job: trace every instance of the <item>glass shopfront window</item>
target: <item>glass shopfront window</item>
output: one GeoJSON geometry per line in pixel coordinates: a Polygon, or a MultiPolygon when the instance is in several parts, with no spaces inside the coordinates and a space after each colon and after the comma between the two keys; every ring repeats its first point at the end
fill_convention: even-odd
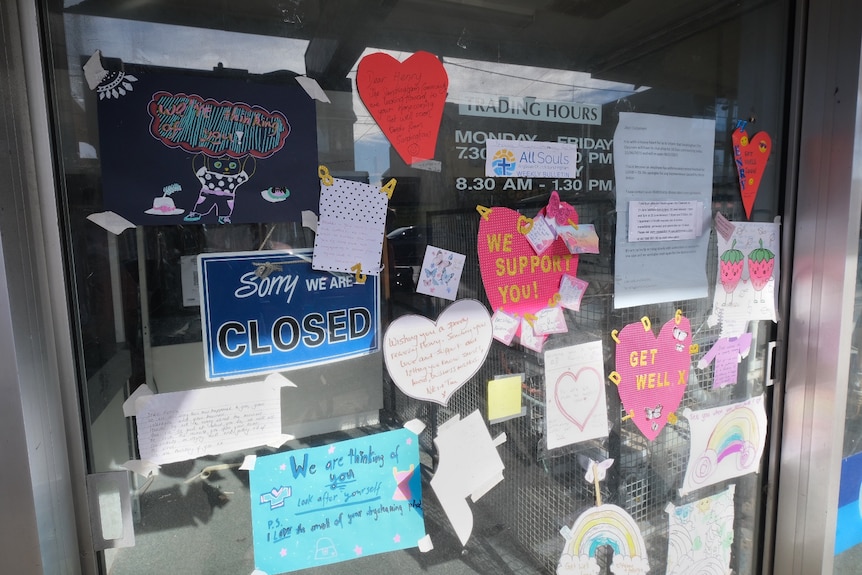
{"type": "Polygon", "coordinates": [[[860,507],[860,492],[862,492],[862,455],[862,382],[859,359],[859,344],[860,332],[859,328],[860,306],[860,274],[857,270],[856,293],[856,300],[853,313],[854,322],[853,335],[851,343],[850,366],[847,393],[847,403],[844,430],[843,455],[839,485],[834,566],[833,572],[837,575],[853,573],[857,568],[861,550],[860,527],[862,523],[862,507],[860,507]]]}
{"type": "Polygon", "coordinates": [[[108,543],[101,557],[105,573],[277,573],[305,569],[322,573],[576,573],[713,572],[758,573],[771,398],[767,370],[777,304],[787,23],[787,2],[702,2],[407,0],[401,1],[251,0],[241,3],[68,0],[47,2],[52,106],[82,400],[90,473],[129,472],[134,542],[108,543]],[[114,227],[104,219],[116,214],[129,223],[114,227]]]}

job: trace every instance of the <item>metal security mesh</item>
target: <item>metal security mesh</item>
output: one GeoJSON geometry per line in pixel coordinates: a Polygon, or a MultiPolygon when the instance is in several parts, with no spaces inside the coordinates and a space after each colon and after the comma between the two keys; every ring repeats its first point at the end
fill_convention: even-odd
{"type": "MultiPolygon", "coordinates": [[[[535,570],[554,574],[564,543],[560,528],[571,525],[580,514],[597,503],[593,485],[584,479],[587,460],[616,460],[601,486],[603,502],[622,506],[636,521],[646,541],[650,566],[659,573],[667,561],[667,503],[681,505],[721,491],[726,484],[715,485],[682,498],[678,494],[689,458],[689,427],[684,417],[666,427],[651,443],[632,424],[623,422],[624,412],[614,386],[607,381],[608,414],[618,414],[609,420],[610,436],[548,451],[545,444],[544,356],[517,345],[507,347],[494,340],[487,359],[475,376],[452,396],[446,408],[408,398],[390,384],[387,389],[388,406],[401,420],[419,416],[432,430],[423,436],[423,446],[437,460],[431,440],[438,426],[457,413],[463,417],[477,409],[486,414],[487,382],[501,375],[524,374],[522,393],[525,415],[490,425],[492,437],[504,432],[508,440],[498,449],[505,465],[504,480],[482,499],[483,504],[523,547],[523,551],[535,560],[535,570]]],[[[749,380],[721,390],[711,390],[712,366],[698,371],[697,362],[719,337],[719,327],[707,324],[713,297],[615,310],[613,306],[613,252],[616,218],[613,193],[586,196],[562,198],[576,206],[581,221],[595,223],[602,250],[600,255],[580,255],[578,277],[590,282],[579,312],[565,311],[569,332],[549,338],[546,349],[599,340],[603,342],[605,372],[614,371],[614,345],[609,332],[649,316],[655,326],[672,318],[677,308],[691,321],[694,342],[699,343],[700,351],[693,356],[689,382],[678,413],[688,408],[699,409],[740,401],[762,392],[763,374],[750,364],[742,367],[749,380]]],[[[476,246],[480,215],[472,208],[427,213],[428,244],[467,255],[457,298],[474,298],[488,306],[480,274],[476,246]]],[[[736,501],[737,529],[733,547],[732,566],[737,573],[750,572],[758,481],[752,477],[737,479],[736,501]]],[[[726,194],[715,192],[713,208],[732,220],[744,217],[738,200],[728,185],[726,194]]],[[[436,298],[423,298],[410,312],[436,318],[449,302],[436,298]]],[[[713,237],[707,259],[709,285],[714,286],[717,264],[716,243],[713,237]]],[[[603,573],[609,573],[612,555],[609,547],[596,554],[603,573]]],[[[539,205],[520,210],[530,218],[538,210],[539,205]]],[[[765,347],[756,338],[754,350],[765,347]]]]}

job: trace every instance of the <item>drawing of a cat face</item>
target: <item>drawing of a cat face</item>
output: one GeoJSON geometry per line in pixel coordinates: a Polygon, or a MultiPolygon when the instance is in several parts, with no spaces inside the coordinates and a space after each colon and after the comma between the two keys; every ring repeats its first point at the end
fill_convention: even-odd
{"type": "Polygon", "coordinates": [[[205,157],[205,165],[206,171],[224,176],[233,176],[241,173],[244,169],[245,160],[240,161],[239,159],[231,158],[227,156],[223,156],[219,158],[215,158],[205,157]]]}

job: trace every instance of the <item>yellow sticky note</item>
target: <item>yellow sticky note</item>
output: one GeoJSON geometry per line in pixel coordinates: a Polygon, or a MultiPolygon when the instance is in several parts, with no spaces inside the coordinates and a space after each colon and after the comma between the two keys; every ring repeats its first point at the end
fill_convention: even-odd
{"type": "Polygon", "coordinates": [[[521,395],[522,375],[516,375],[492,380],[488,382],[488,418],[490,422],[499,419],[519,415],[521,412],[521,395]]]}

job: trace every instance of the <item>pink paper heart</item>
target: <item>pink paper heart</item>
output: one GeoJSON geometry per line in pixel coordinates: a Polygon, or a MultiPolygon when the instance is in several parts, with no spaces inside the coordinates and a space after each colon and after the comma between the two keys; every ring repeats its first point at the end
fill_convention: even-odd
{"type": "Polygon", "coordinates": [[[402,62],[385,53],[371,53],[359,62],[356,81],[359,95],[368,110],[384,134],[404,161],[409,165],[421,160],[433,159],[448,88],[448,76],[443,65],[435,55],[427,52],[418,51],[402,62]]]}
{"type": "MultiPolygon", "coordinates": [[[[549,302],[558,291],[563,274],[576,275],[579,256],[570,254],[563,241],[559,238],[541,255],[537,255],[523,234],[518,231],[518,224],[522,214],[507,208],[493,207],[487,216],[483,216],[479,226],[477,248],[482,280],[492,310],[502,309],[511,314],[534,314],[541,309],[549,306],[549,302]]],[[[529,225],[525,219],[521,219],[521,230],[529,225]]],[[[577,224],[577,213],[574,219],[577,224]]]]}
{"type": "Polygon", "coordinates": [[[624,408],[640,431],[650,440],[654,440],[666,424],[668,415],[677,409],[683,397],[688,380],[691,361],[690,357],[691,329],[689,319],[679,315],[679,322],[673,318],[663,325],[657,337],[640,322],[627,325],[619,332],[616,350],[616,371],[619,375],[618,392],[624,408]]]}
{"type": "Polygon", "coordinates": [[[599,402],[601,390],[603,384],[602,377],[595,369],[588,367],[583,367],[577,374],[573,374],[569,371],[563,373],[557,380],[554,392],[554,400],[560,413],[582,431],[590,418],[599,402]]]}

